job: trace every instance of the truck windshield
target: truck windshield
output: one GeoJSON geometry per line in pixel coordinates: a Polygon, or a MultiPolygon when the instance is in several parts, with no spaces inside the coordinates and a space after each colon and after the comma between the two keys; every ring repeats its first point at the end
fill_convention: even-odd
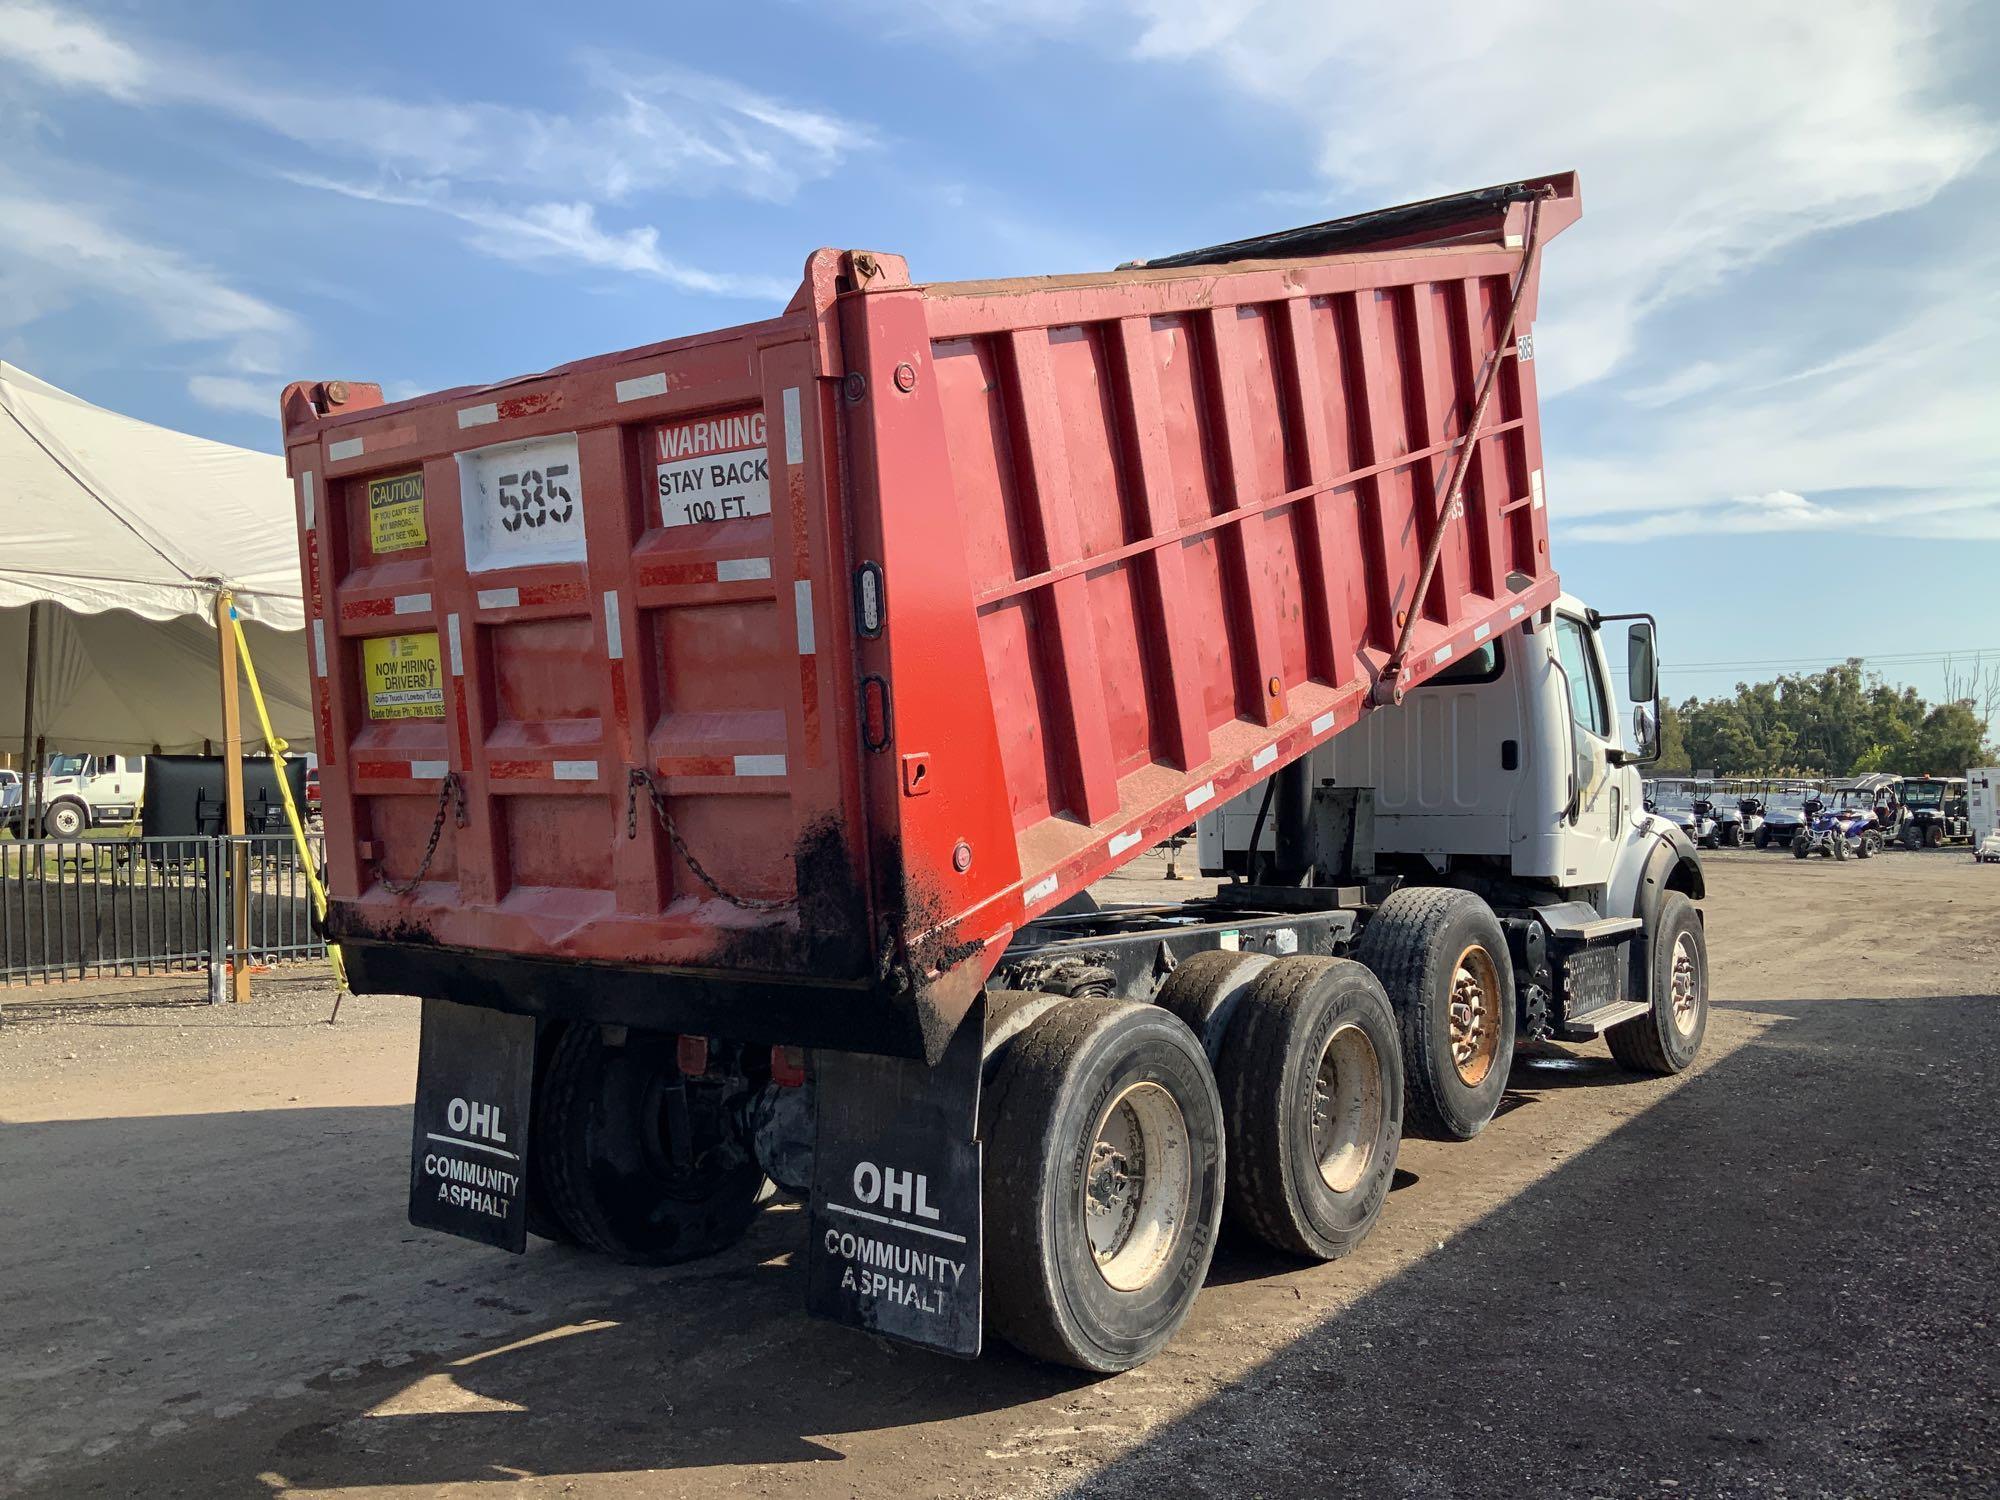
{"type": "Polygon", "coordinates": [[[86,757],[79,754],[57,754],[48,758],[47,774],[53,777],[79,776],[83,773],[86,757]]]}

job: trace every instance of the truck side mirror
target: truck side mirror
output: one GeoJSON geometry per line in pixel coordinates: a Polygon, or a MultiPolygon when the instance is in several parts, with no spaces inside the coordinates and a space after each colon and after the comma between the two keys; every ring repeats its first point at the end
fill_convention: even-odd
{"type": "Polygon", "coordinates": [[[1657,673],[1654,645],[1653,627],[1650,621],[1636,621],[1628,627],[1628,697],[1633,703],[1650,704],[1657,695],[1657,673]]]}
{"type": "Polygon", "coordinates": [[[1650,703],[1642,702],[1634,705],[1632,712],[1632,724],[1636,759],[1640,761],[1650,760],[1658,754],[1658,727],[1650,703]]]}

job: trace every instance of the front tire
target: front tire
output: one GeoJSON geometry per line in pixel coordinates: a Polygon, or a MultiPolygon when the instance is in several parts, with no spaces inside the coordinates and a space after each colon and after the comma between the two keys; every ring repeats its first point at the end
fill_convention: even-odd
{"type": "Polygon", "coordinates": [[[1353,954],[1379,978],[1396,1012],[1402,1037],[1406,1133],[1435,1139],[1468,1140],[1480,1132],[1496,1112],[1506,1087],[1515,1045],[1516,1007],[1511,960],[1499,922],[1485,902],[1470,892],[1444,887],[1406,887],[1391,894],[1372,915],[1353,954]]]}
{"type": "Polygon", "coordinates": [[[1768,849],[1771,842],[1771,834],[1769,828],[1759,828],[1754,837],[1755,847],[1760,850],[1768,849]]]}
{"type": "Polygon", "coordinates": [[[766,1196],[766,1178],[734,1122],[737,1112],[722,1080],[682,1078],[673,1034],[630,1030],[618,1046],[607,1040],[607,1028],[580,1022],[568,1027],[550,1055],[540,1108],[540,1136],[533,1147],[548,1209],[582,1245],[630,1264],[670,1265],[716,1252],[743,1236],[766,1196]],[[686,1119],[686,1138],[681,1140],[675,1120],[686,1119]],[[673,1095],[678,1089],[685,1103],[685,1116],[673,1095]]]}
{"type": "Polygon", "coordinates": [[[1667,892],[1649,931],[1651,994],[1650,1013],[1612,1027],[1605,1036],[1613,1058],[1628,1071],[1667,1075],[1683,1072],[1698,1054],[1708,1019],[1708,965],[1704,927],[1693,903],[1683,892],[1667,892]]]}
{"type": "Polygon", "coordinates": [[[1368,1235],[1386,1198],[1401,1137],[1403,1080],[1397,1020],[1381,984],[1363,965],[1347,960],[1297,955],[1270,963],[1239,1003],[1222,1048],[1217,1076],[1227,1125],[1228,1194],[1225,1205],[1231,1221],[1277,1250],[1322,1262],[1346,1255],[1368,1235]]]}
{"type": "Polygon", "coordinates": [[[1155,1355],[1183,1323],[1207,1273],[1222,1208],[1225,1148],[1221,1105],[1207,1056],[1184,1022],[1156,1006],[1082,998],[1057,1003],[1011,1040],[999,1059],[983,1097],[987,1319],[992,1331],[1030,1356],[1099,1373],[1130,1369],[1155,1355]]]}
{"type": "Polygon", "coordinates": [[[45,836],[57,839],[75,839],[81,837],[88,827],[88,819],[81,806],[71,801],[59,801],[47,809],[43,818],[45,836]]]}
{"type": "Polygon", "coordinates": [[[1795,859],[1804,860],[1810,857],[1811,851],[1811,839],[1803,832],[1795,834],[1790,846],[1795,859]]]}
{"type": "Polygon", "coordinates": [[[1883,848],[1882,835],[1870,829],[1860,836],[1855,853],[1857,858],[1864,859],[1871,858],[1883,848]]]}

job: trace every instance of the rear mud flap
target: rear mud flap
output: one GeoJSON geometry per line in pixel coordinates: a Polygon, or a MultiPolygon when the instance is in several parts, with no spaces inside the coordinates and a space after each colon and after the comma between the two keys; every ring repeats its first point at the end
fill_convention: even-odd
{"type": "Polygon", "coordinates": [[[411,1223],[519,1253],[525,1251],[529,1127],[535,1044],[535,1019],[426,997],[422,1002],[419,1072],[414,1113],[409,1216],[411,1223]]]}
{"type": "Polygon", "coordinates": [[[807,1307],[816,1316],[955,1356],[976,1358],[982,1345],[982,1152],[976,1137],[985,1008],[983,998],[965,1018],[938,1064],[827,1051],[816,1054],[817,1137],[807,1259],[807,1307]]]}

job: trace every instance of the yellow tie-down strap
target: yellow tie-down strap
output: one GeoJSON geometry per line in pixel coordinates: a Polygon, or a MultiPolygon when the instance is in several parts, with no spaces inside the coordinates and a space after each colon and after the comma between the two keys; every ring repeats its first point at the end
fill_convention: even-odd
{"type": "MultiPolygon", "coordinates": [[[[288,744],[275,734],[238,613],[232,603],[229,612],[231,626],[267,749],[276,766],[276,778],[286,814],[309,886],[316,913],[323,926],[326,917],[328,901],[307,836],[284,769],[288,744]]],[[[337,986],[342,993],[349,990],[344,962],[338,945],[328,942],[327,949],[337,986]]]]}

